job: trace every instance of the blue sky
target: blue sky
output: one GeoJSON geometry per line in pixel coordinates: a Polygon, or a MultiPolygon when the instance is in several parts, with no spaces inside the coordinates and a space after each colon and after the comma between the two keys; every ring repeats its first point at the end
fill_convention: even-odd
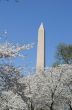
{"type": "Polygon", "coordinates": [[[26,65],[30,65],[31,67],[35,67],[36,63],[36,51],[37,41],[38,29],[41,22],[43,22],[45,29],[46,48],[46,64],[47,66],[51,66],[55,60],[55,53],[57,45],[62,42],[69,44],[69,43],[72,44],[72,0],[22,0],[18,3],[15,3],[14,0],[10,0],[9,2],[5,2],[4,0],[1,2],[0,3],[0,32],[4,30],[7,30],[8,34],[7,36],[8,41],[16,43],[22,43],[20,44],[29,43],[36,43],[36,47],[28,51],[26,51],[22,52],[26,55],[28,55],[28,58],[24,59],[17,58],[15,61],[15,64],[18,65],[22,65],[22,66],[26,64],[26,65]]]}

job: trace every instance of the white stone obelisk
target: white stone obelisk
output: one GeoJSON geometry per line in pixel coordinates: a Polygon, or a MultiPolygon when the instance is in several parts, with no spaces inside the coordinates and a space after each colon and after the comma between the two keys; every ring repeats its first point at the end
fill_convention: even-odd
{"type": "Polygon", "coordinates": [[[39,71],[44,71],[45,61],[45,52],[44,48],[45,50],[44,44],[45,46],[44,42],[45,42],[44,29],[43,24],[42,22],[38,30],[38,38],[37,51],[37,60],[36,69],[37,73],[39,71]]]}

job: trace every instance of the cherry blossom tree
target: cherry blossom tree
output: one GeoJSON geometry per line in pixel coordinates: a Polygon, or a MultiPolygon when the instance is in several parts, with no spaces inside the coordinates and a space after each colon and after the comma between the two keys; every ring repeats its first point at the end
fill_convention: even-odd
{"type": "MultiPolygon", "coordinates": [[[[11,85],[10,83],[10,89],[8,86],[7,89],[9,91],[2,92],[2,99],[0,99],[1,100],[3,100],[3,96],[4,97],[8,97],[12,96],[10,100],[9,98],[7,101],[8,102],[2,102],[7,104],[6,105],[5,107],[9,107],[10,110],[10,108],[17,110],[18,110],[19,107],[19,110],[25,110],[23,109],[30,110],[61,110],[59,109],[66,110],[64,109],[70,110],[68,109],[72,110],[72,82],[71,84],[72,80],[72,65],[61,65],[61,66],[53,68],[49,68],[45,70],[45,71],[41,73],[35,74],[25,77],[20,77],[18,78],[17,76],[14,82],[14,85],[12,81],[14,80],[14,79],[10,77],[11,79],[11,81],[8,81],[12,83],[11,85]],[[14,95],[6,96],[7,92],[14,95]],[[20,103],[21,105],[19,106],[16,104],[20,103]],[[21,108],[22,107],[24,108],[21,108]]],[[[9,85],[8,82],[7,85],[9,85]]],[[[2,103],[1,105],[3,106],[2,103]]],[[[12,74],[13,76],[13,73],[12,74]]],[[[6,91],[6,88],[5,89],[6,91]]],[[[5,98],[4,100],[5,101],[5,98]]]]}
{"type": "MultiPolygon", "coordinates": [[[[21,78],[22,78],[22,76],[21,72],[22,68],[20,67],[18,67],[18,68],[13,65],[7,64],[3,64],[5,63],[1,64],[0,65],[0,105],[1,109],[0,110],[7,110],[11,109],[16,110],[27,110],[28,107],[27,106],[28,97],[25,96],[24,91],[26,89],[26,85],[24,84],[20,84],[18,80],[21,78]]],[[[26,56],[20,53],[23,52],[21,51],[28,50],[34,47],[34,44],[27,44],[21,45],[10,43],[6,41],[4,42],[0,42],[0,60],[3,59],[1,60],[5,60],[17,57],[25,58],[26,56]]]]}
{"type": "MultiPolygon", "coordinates": [[[[34,109],[35,110],[58,110],[63,109],[61,110],[69,109],[71,110],[72,104],[71,106],[72,102],[72,94],[68,89],[66,85],[67,85],[67,84],[71,79],[72,77],[69,76],[72,76],[72,66],[70,65],[62,65],[62,66],[54,68],[49,69],[44,72],[45,73],[41,73],[34,75],[33,75],[30,77],[26,79],[27,83],[26,82],[27,86],[26,96],[30,97],[32,105],[33,105],[34,109]],[[69,77],[70,79],[68,79],[69,77]]],[[[72,85],[71,86],[70,84],[68,85],[72,87],[72,85]]],[[[23,80],[21,80],[22,82],[23,84],[23,80]]]]}
{"type": "Polygon", "coordinates": [[[26,57],[23,55],[19,53],[24,50],[28,50],[32,48],[33,48],[34,44],[30,44],[24,45],[26,44],[22,45],[17,45],[19,44],[15,45],[7,42],[3,43],[0,43],[0,58],[5,58],[18,57],[16,56],[22,57],[26,57]]]}

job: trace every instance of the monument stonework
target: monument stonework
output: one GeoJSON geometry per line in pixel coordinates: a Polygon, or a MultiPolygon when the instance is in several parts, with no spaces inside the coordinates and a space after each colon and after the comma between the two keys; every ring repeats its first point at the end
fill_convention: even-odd
{"type": "Polygon", "coordinates": [[[38,38],[37,51],[37,60],[36,69],[37,71],[41,70],[44,71],[45,61],[45,35],[43,23],[42,22],[38,30],[38,38]]]}

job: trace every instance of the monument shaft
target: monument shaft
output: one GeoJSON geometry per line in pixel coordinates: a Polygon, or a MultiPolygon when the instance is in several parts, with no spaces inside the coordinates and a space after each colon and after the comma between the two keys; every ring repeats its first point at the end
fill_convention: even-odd
{"type": "Polygon", "coordinates": [[[44,29],[43,24],[41,24],[38,31],[38,39],[37,52],[37,62],[36,69],[38,70],[42,70],[43,71],[44,70],[45,62],[45,53],[44,50],[45,52],[44,47],[45,49],[44,44],[45,46],[44,41],[45,40],[44,36],[45,38],[44,33],[44,29]]]}

